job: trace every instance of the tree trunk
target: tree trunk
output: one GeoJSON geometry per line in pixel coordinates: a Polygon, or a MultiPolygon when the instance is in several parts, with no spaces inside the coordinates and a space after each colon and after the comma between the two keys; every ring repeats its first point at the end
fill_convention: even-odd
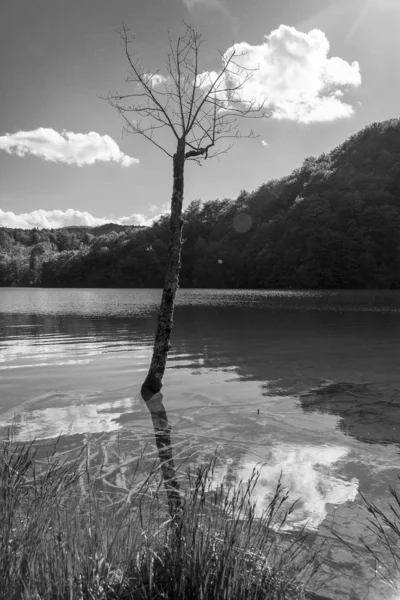
{"type": "Polygon", "coordinates": [[[145,401],[161,390],[163,377],[170,345],[170,339],[173,323],[174,302],[179,282],[179,274],[181,262],[181,246],[183,221],[182,216],[182,209],[184,186],[185,146],[185,138],[178,140],[177,150],[173,158],[173,188],[171,204],[170,229],[170,240],[167,261],[166,273],[159,314],[152,359],[149,371],[141,390],[142,396],[145,401]]]}

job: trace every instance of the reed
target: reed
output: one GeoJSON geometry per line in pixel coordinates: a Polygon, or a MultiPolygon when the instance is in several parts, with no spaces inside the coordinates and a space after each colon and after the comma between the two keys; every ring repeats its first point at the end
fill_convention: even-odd
{"type": "Polygon", "coordinates": [[[261,517],[257,516],[250,496],[259,476],[255,468],[249,481],[236,486],[213,485],[216,456],[195,469],[188,468],[181,478],[181,503],[175,515],[171,517],[159,467],[154,463],[144,476],[137,463],[126,502],[117,503],[118,489],[104,488],[100,479],[93,476],[89,466],[87,449],[83,448],[73,459],[60,457],[55,451],[44,459],[38,459],[34,444],[16,444],[9,441],[3,444],[0,460],[0,597],[5,600],[128,600],[182,600],[301,600],[306,598],[313,576],[318,568],[317,551],[310,552],[304,531],[282,536],[282,527],[293,508],[288,502],[288,494],[279,482],[274,497],[261,517]]]}
{"type": "Polygon", "coordinates": [[[371,541],[365,537],[361,537],[361,542],[370,556],[373,568],[377,577],[386,584],[389,593],[398,599],[400,592],[400,498],[398,492],[390,485],[389,490],[391,499],[387,502],[386,506],[379,507],[365,496],[361,494],[366,508],[368,512],[367,528],[371,534],[371,541]]]}

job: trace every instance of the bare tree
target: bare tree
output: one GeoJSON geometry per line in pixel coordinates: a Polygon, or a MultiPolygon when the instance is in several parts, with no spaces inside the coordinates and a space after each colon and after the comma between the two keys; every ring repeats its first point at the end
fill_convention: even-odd
{"type": "Polygon", "coordinates": [[[148,72],[131,51],[132,38],[125,26],[119,32],[124,44],[125,53],[129,66],[126,82],[133,85],[132,93],[125,94],[108,94],[108,100],[124,120],[124,128],[126,132],[143,136],[173,160],[173,186],[170,217],[170,237],[165,278],[152,358],[148,374],[142,386],[142,395],[145,400],[160,391],[170,345],[175,297],[179,282],[183,222],[182,211],[184,188],[184,170],[186,161],[191,160],[201,165],[201,161],[217,156],[228,151],[234,140],[243,137],[257,137],[252,130],[243,135],[239,129],[239,120],[251,117],[265,118],[264,104],[245,97],[244,91],[253,74],[253,70],[240,65],[241,54],[234,49],[224,54],[220,53],[222,67],[218,72],[200,71],[199,53],[204,40],[191,26],[185,24],[185,32],[174,44],[169,37],[169,51],[166,63],[166,75],[148,72]],[[164,129],[170,129],[175,150],[171,152],[160,139],[159,133],[164,129]]]}

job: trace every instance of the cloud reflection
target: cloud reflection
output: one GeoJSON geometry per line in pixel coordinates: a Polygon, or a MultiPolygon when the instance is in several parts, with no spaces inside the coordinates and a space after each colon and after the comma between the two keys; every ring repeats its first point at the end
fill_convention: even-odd
{"type": "MultiPolygon", "coordinates": [[[[356,478],[346,481],[334,472],[336,463],[345,458],[348,453],[348,448],[338,446],[283,444],[271,448],[265,464],[257,469],[260,475],[252,495],[252,500],[256,501],[256,515],[261,516],[262,512],[267,508],[275,492],[279,478],[282,472],[282,485],[290,490],[289,495],[289,503],[297,502],[295,507],[282,529],[290,530],[304,526],[311,530],[317,530],[327,515],[327,504],[337,505],[349,501],[354,501],[358,493],[359,482],[356,478]]],[[[251,476],[253,470],[259,462],[252,459],[250,455],[246,455],[241,461],[237,469],[236,481],[241,481],[245,484],[251,476]]],[[[225,472],[221,472],[215,482],[216,486],[227,476],[228,465],[225,472]]]]}
{"type": "Polygon", "coordinates": [[[73,394],[49,393],[26,403],[14,415],[12,409],[1,415],[0,428],[6,429],[12,427],[14,441],[42,440],[54,438],[61,434],[68,435],[108,432],[116,430],[120,427],[118,420],[120,416],[128,412],[140,411],[139,398],[131,396],[117,398],[123,391],[110,391],[87,395],[82,394],[78,396],[73,394]],[[106,402],[104,396],[108,397],[106,402]]]}

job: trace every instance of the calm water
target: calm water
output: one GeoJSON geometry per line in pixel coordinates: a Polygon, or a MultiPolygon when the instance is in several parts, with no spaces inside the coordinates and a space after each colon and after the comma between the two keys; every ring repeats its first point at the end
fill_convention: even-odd
{"type": "MultiPolygon", "coordinates": [[[[162,393],[178,447],[187,440],[202,446],[219,444],[228,458],[226,468],[234,469],[238,477],[247,478],[256,463],[265,463],[255,494],[261,508],[274,489],[282,469],[284,484],[291,488],[291,497],[300,499],[287,527],[305,524],[319,535],[332,538],[333,528],[354,543],[364,531],[361,492],[381,505],[387,500],[389,484],[396,486],[399,470],[400,416],[400,292],[268,292],[205,290],[179,290],[171,350],[162,393]]],[[[76,444],[88,434],[129,432],[144,436],[151,432],[151,421],[138,393],[148,368],[160,295],[158,290],[120,290],[20,289],[4,288],[0,292],[0,431],[5,436],[9,423],[15,423],[15,437],[20,440],[53,438],[62,433],[76,444]]],[[[339,577],[330,589],[331,598],[390,598],[375,582],[368,584],[359,558],[334,546],[332,558],[341,563],[339,577]]]]}

